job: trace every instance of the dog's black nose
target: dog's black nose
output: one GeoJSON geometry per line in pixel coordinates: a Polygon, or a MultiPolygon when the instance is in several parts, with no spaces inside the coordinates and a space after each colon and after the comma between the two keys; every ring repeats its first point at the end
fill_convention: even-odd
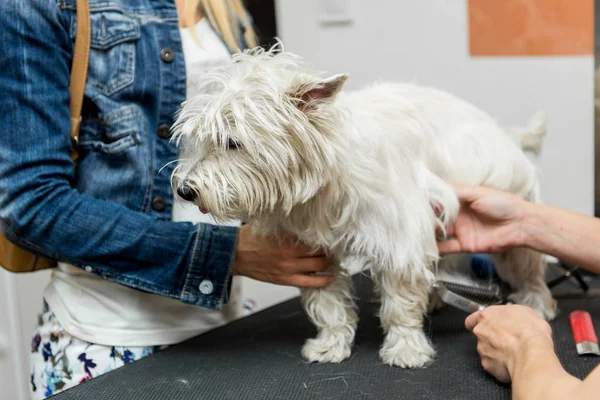
{"type": "Polygon", "coordinates": [[[178,196],[187,201],[192,202],[196,199],[196,195],[194,191],[187,185],[184,183],[177,188],[177,192],[178,196]]]}

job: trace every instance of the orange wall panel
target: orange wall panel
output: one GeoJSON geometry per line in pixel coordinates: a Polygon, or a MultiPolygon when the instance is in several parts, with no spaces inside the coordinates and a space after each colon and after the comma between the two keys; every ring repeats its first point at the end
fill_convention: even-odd
{"type": "Polygon", "coordinates": [[[471,56],[515,56],[570,55],[592,55],[594,44],[594,0],[468,0],[469,46],[471,56]]]}

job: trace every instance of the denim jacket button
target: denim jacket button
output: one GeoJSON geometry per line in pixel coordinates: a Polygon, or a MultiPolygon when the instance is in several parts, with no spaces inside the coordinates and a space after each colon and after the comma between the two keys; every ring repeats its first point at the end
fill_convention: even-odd
{"type": "Polygon", "coordinates": [[[213,292],[214,288],[214,287],[213,283],[209,280],[204,279],[200,284],[199,287],[200,294],[201,293],[204,295],[209,295],[213,292]]]}
{"type": "Polygon", "coordinates": [[[160,138],[167,139],[171,136],[171,132],[170,127],[168,124],[161,124],[158,129],[157,133],[160,138]]]}
{"type": "Polygon", "coordinates": [[[165,200],[161,197],[156,196],[152,201],[152,208],[156,211],[162,211],[165,209],[166,205],[165,200]]]}
{"type": "Polygon", "coordinates": [[[161,60],[167,63],[171,63],[174,59],[174,54],[173,50],[169,48],[164,48],[166,49],[162,49],[160,53],[161,60]]]}

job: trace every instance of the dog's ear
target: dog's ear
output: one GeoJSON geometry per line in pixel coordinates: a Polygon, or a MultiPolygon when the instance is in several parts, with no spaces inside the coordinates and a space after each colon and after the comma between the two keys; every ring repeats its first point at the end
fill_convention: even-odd
{"type": "Polygon", "coordinates": [[[293,87],[289,93],[291,97],[297,101],[300,109],[304,111],[313,107],[320,102],[328,102],[333,101],[342,88],[349,75],[347,74],[338,74],[315,83],[315,82],[298,84],[293,87]]]}

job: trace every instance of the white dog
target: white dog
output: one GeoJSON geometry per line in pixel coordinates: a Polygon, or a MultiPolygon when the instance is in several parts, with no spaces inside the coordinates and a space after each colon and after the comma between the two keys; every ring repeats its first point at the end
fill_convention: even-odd
{"type": "MultiPolygon", "coordinates": [[[[531,146],[544,131],[543,121],[531,133],[510,136],[488,115],[464,101],[440,91],[408,84],[382,83],[351,93],[339,92],[348,76],[342,73],[325,79],[308,69],[299,57],[290,53],[257,49],[234,56],[233,64],[209,72],[200,83],[203,94],[189,100],[181,110],[174,135],[182,145],[182,157],[173,177],[174,188],[219,220],[238,219],[251,223],[258,232],[276,236],[289,232],[302,242],[326,249],[337,260],[335,282],[324,289],[303,291],[302,300],[309,317],[319,330],[316,338],[306,341],[301,354],[309,361],[340,362],[350,356],[358,319],[351,289],[351,280],[343,267],[345,259],[359,257],[370,269],[381,299],[380,321],[386,334],[380,353],[383,362],[400,367],[424,367],[435,353],[422,328],[439,256],[436,241],[435,229],[453,222],[460,205],[449,183],[486,185],[507,191],[532,201],[539,201],[537,171],[511,136],[518,136],[531,146]],[[437,219],[431,204],[441,204],[445,213],[437,219]]],[[[528,305],[550,320],[555,315],[555,304],[543,280],[543,262],[539,254],[527,249],[513,249],[495,257],[499,273],[514,289],[513,301],[528,305]]]]}

